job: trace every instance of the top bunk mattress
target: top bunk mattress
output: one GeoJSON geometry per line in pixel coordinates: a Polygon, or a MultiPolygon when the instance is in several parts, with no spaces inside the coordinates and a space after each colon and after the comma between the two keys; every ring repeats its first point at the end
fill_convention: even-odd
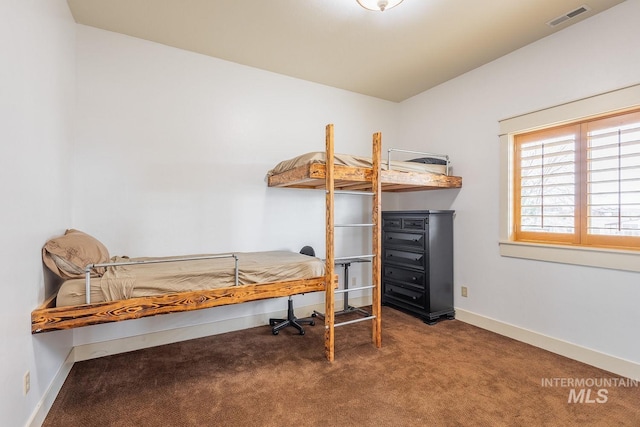
{"type": "MultiPolygon", "coordinates": [[[[320,164],[324,164],[326,160],[326,152],[310,152],[279,163],[271,170],[266,175],[271,176],[276,175],[294,169],[298,167],[316,163],[320,164]]],[[[412,161],[399,161],[391,160],[391,169],[406,172],[428,172],[437,174],[446,175],[446,166],[439,164],[429,164],[412,161]]],[[[363,168],[372,168],[372,158],[336,153],[334,156],[334,164],[343,166],[363,168]]],[[[381,168],[385,170],[389,169],[387,160],[381,160],[381,168]]]]}
{"type": "MultiPolygon", "coordinates": [[[[101,277],[92,277],[90,287],[91,303],[120,300],[124,299],[181,292],[213,289],[235,286],[235,262],[233,258],[218,258],[216,259],[190,260],[174,262],[108,267],[101,277]]],[[[257,252],[235,253],[238,258],[238,273],[239,285],[280,282],[324,276],[324,262],[318,258],[287,251],[257,252]]],[[[85,279],[72,279],[64,282],[59,289],[56,301],[57,307],[82,305],[86,303],[85,279]]],[[[111,258],[112,262],[142,261],[175,259],[181,257],[133,258],[115,256],[111,258]]],[[[192,258],[203,255],[190,255],[182,258],[192,258]]]]}

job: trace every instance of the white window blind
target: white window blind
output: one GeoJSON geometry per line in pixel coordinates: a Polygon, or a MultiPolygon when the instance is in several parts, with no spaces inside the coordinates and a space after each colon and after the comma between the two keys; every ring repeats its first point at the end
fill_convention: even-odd
{"type": "Polygon", "coordinates": [[[574,233],[576,220],[576,151],[577,135],[569,133],[551,138],[544,138],[521,144],[520,149],[521,162],[520,167],[520,205],[521,231],[530,232],[563,233],[574,233]]]}
{"type": "Polygon", "coordinates": [[[610,126],[605,119],[603,123],[597,122],[588,125],[587,137],[587,233],[591,235],[620,236],[633,236],[640,237],[640,121],[620,126],[610,126]]]}

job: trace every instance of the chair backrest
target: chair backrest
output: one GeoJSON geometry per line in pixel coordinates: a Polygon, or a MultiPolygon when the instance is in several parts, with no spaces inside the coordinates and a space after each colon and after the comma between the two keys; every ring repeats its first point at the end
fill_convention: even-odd
{"type": "Polygon", "coordinates": [[[310,246],[304,246],[300,251],[300,253],[309,256],[315,256],[315,252],[313,248],[310,246]]]}

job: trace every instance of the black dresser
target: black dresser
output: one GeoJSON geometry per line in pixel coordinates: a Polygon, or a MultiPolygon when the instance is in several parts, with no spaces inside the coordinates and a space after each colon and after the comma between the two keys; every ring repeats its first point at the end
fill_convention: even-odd
{"type": "Polygon", "coordinates": [[[430,325],[443,317],[454,318],[455,312],[453,306],[453,211],[433,210],[422,210],[418,211],[382,211],[382,304],[393,306],[418,316],[430,325]]]}

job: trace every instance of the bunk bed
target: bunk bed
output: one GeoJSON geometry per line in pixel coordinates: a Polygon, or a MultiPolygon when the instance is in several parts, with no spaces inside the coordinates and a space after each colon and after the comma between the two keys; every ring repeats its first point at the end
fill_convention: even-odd
{"type": "Polygon", "coordinates": [[[65,235],[50,240],[43,248],[43,263],[61,282],[56,291],[31,313],[32,334],[172,313],[188,311],[325,290],[324,265],[320,259],[288,251],[278,251],[148,258],[109,257],[107,249],[96,239],[78,230],[67,230],[65,235]]]}
{"type": "Polygon", "coordinates": [[[324,332],[325,357],[332,362],[335,356],[335,327],[362,321],[371,321],[372,342],[377,348],[381,347],[381,192],[400,192],[458,188],[462,187],[462,178],[450,175],[449,156],[429,153],[418,153],[413,151],[390,149],[386,163],[381,158],[382,147],[381,133],[373,133],[372,150],[372,158],[366,158],[334,153],[334,125],[328,124],[325,131],[326,145],[324,153],[309,153],[281,162],[268,172],[266,179],[269,187],[312,189],[323,189],[326,194],[326,244],[325,273],[327,280],[335,275],[335,264],[340,258],[335,256],[334,198],[337,193],[355,194],[362,193],[373,197],[371,219],[372,241],[371,263],[372,267],[372,285],[348,289],[341,291],[358,291],[371,288],[372,296],[371,316],[339,323],[335,323],[335,287],[331,287],[325,291],[324,332]],[[390,154],[395,151],[413,154],[419,154],[423,157],[409,161],[393,161],[390,154]]]}
{"type": "MultiPolygon", "coordinates": [[[[334,138],[333,125],[327,125],[325,135],[325,152],[301,160],[287,161],[267,173],[268,187],[322,189],[326,192],[326,252],[322,275],[300,276],[257,283],[240,283],[237,278],[243,274],[237,266],[237,254],[207,255],[161,259],[105,259],[101,248],[93,249],[99,253],[89,263],[74,266],[68,275],[58,271],[61,279],[84,281],[86,301],[71,300],[72,305],[58,306],[58,292],[53,294],[31,313],[33,334],[172,313],[203,309],[219,306],[320,291],[325,291],[324,332],[325,356],[330,361],[334,361],[335,290],[338,286],[335,268],[336,257],[334,251],[334,194],[339,193],[365,193],[373,197],[372,210],[372,250],[371,259],[373,284],[356,290],[370,288],[372,292],[372,315],[359,320],[371,320],[373,344],[377,347],[381,347],[381,287],[380,283],[381,257],[381,193],[430,190],[461,187],[463,179],[449,174],[448,156],[439,156],[445,161],[444,168],[435,168],[430,159],[439,155],[427,155],[427,161],[407,162],[391,160],[391,149],[386,162],[381,160],[381,133],[373,134],[372,158],[368,159],[334,154],[334,138]],[[167,294],[135,295],[108,301],[91,300],[92,282],[100,278],[112,268],[161,263],[207,262],[217,258],[235,259],[236,266],[224,274],[236,277],[232,283],[228,281],[187,290],[170,289],[167,294]],[[424,162],[424,167],[415,165],[424,162]]],[[[53,272],[61,266],[68,267],[64,262],[59,265],[43,256],[43,260],[53,272]]],[[[83,287],[76,282],[74,293],[83,294],[78,289],[83,287]]],[[[218,279],[207,278],[209,284],[218,279]]]]}
{"type": "MultiPolygon", "coordinates": [[[[451,168],[448,155],[428,153],[390,148],[386,160],[379,160],[381,169],[380,176],[381,188],[382,192],[400,192],[458,188],[462,187],[462,177],[450,175],[451,168]],[[391,159],[391,153],[405,153],[422,155],[422,157],[405,161],[391,159]]],[[[269,187],[305,188],[310,189],[321,189],[326,188],[327,154],[323,152],[310,152],[281,162],[268,172],[267,179],[269,187]]],[[[332,162],[334,172],[335,188],[339,190],[351,190],[370,191],[372,187],[372,174],[374,157],[370,158],[335,153],[332,162]]]]}

